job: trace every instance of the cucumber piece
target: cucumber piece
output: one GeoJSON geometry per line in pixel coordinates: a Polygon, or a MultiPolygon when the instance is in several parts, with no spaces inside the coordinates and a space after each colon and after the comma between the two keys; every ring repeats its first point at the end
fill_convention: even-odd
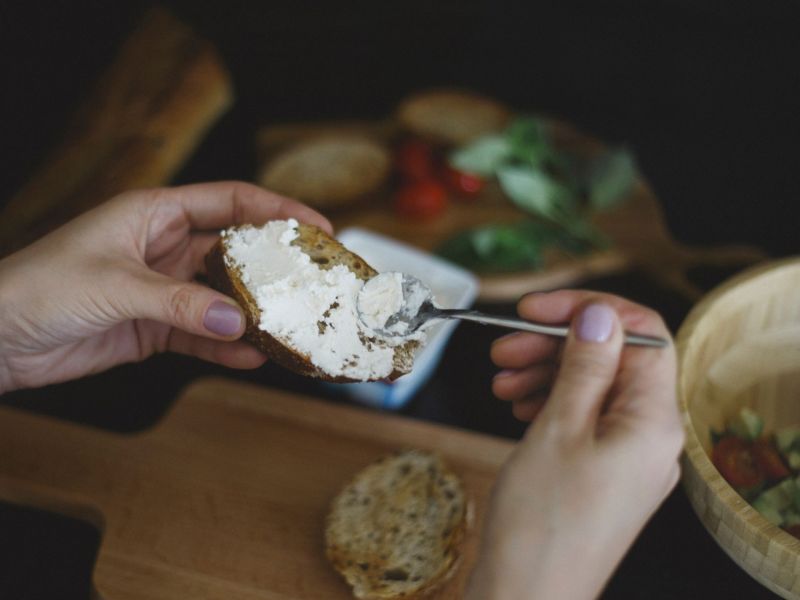
{"type": "Polygon", "coordinates": [[[752,504],[753,508],[757,510],[763,517],[775,525],[780,526],[783,524],[783,517],[780,511],[773,506],[771,504],[768,499],[764,499],[762,493],[752,504]]]}
{"type": "Polygon", "coordinates": [[[764,491],[757,497],[753,503],[754,506],[758,505],[764,508],[771,508],[778,512],[784,511],[794,506],[795,495],[797,491],[795,481],[791,479],[785,479],[784,481],[764,491]]]}
{"type": "Polygon", "coordinates": [[[800,512],[793,510],[789,510],[782,513],[783,521],[781,525],[787,527],[800,524],[800,512]]]}
{"type": "Polygon", "coordinates": [[[731,420],[728,426],[729,431],[741,438],[748,440],[755,440],[761,435],[764,425],[763,419],[754,411],[747,407],[743,407],[740,411],[737,417],[731,420]]]}
{"type": "Polygon", "coordinates": [[[792,450],[786,455],[786,459],[791,469],[796,469],[794,470],[800,469],[800,451],[792,450]]]}
{"type": "Polygon", "coordinates": [[[787,454],[793,450],[800,450],[800,427],[793,426],[793,427],[782,428],[781,430],[776,431],[774,435],[776,444],[780,451],[787,454]]]}

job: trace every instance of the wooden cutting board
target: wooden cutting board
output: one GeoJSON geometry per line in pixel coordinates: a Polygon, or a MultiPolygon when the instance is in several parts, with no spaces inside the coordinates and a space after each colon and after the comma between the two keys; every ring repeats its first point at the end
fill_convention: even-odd
{"type": "Polygon", "coordinates": [[[257,600],[351,599],[350,589],[325,560],[323,548],[323,522],[331,499],[349,478],[372,460],[398,449],[412,447],[438,451],[462,478],[475,505],[476,519],[467,541],[464,560],[454,578],[435,598],[459,599],[476,554],[477,537],[495,475],[514,445],[506,440],[298,396],[285,392],[217,379],[197,381],[184,392],[157,427],[136,435],[115,434],[9,408],[0,408],[0,499],[91,520],[103,533],[92,581],[100,598],[108,600],[257,600]]]}
{"type": "MultiPolygon", "coordinates": [[[[480,280],[479,300],[486,302],[512,302],[529,291],[553,289],[578,283],[589,278],[640,269],[666,288],[672,289],[692,300],[698,300],[704,293],[687,278],[689,269],[699,266],[728,266],[747,265],[767,258],[763,251],[747,246],[694,247],[678,242],[669,232],[661,204],[645,179],[639,176],[626,202],[609,211],[595,214],[591,221],[611,241],[609,249],[580,256],[554,252],[547,256],[541,269],[498,274],[476,273],[480,280]]],[[[428,251],[434,251],[442,242],[463,231],[488,224],[512,223],[529,218],[528,214],[514,206],[504,195],[496,183],[490,183],[478,198],[470,202],[453,201],[442,216],[422,222],[399,218],[392,209],[392,184],[367,202],[328,214],[336,228],[361,227],[392,237],[428,251]]],[[[257,143],[262,161],[267,161],[293,145],[316,137],[357,134],[364,135],[391,146],[402,134],[400,125],[391,119],[381,121],[360,121],[286,124],[267,127],[258,132],[257,143]]],[[[608,150],[604,143],[561,120],[544,118],[549,134],[556,147],[576,156],[591,157],[608,150]]]]}

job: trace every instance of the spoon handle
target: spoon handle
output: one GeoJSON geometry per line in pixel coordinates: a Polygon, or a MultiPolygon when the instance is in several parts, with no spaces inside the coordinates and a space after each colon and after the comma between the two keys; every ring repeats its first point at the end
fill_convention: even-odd
{"type": "MultiPolygon", "coordinates": [[[[452,318],[476,322],[482,324],[526,331],[560,337],[567,337],[569,330],[569,325],[549,325],[532,322],[517,318],[509,317],[499,317],[472,310],[450,309],[439,309],[435,316],[442,318],[452,318]]],[[[667,347],[668,341],[663,338],[625,332],[624,342],[628,345],[655,347],[667,347]]]]}

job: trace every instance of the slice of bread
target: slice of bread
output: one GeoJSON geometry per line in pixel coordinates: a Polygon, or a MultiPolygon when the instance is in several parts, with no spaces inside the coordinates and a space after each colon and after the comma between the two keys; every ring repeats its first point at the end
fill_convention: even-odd
{"type": "Polygon", "coordinates": [[[433,90],[415,94],[402,101],[397,110],[398,119],[407,131],[413,134],[446,146],[458,146],[469,142],[480,136],[501,131],[507,123],[511,115],[509,109],[494,100],[466,91],[450,90],[433,90]]]}
{"type": "MultiPolygon", "coordinates": [[[[277,337],[260,328],[262,312],[252,292],[243,279],[241,270],[233,261],[225,259],[228,251],[224,235],[212,248],[205,259],[209,281],[214,288],[234,298],[244,310],[246,321],[245,339],[252,343],[275,362],[299,374],[337,383],[351,382],[363,380],[329,372],[312,362],[310,356],[300,351],[285,340],[277,337]]],[[[314,225],[298,224],[296,229],[298,235],[290,244],[299,247],[322,270],[329,270],[335,265],[344,265],[359,279],[366,281],[375,276],[378,272],[359,256],[346,249],[342,244],[314,225]]],[[[393,369],[387,378],[394,379],[410,371],[413,365],[414,354],[419,342],[411,340],[393,348],[393,369]]],[[[263,256],[264,264],[269,264],[271,256],[263,256]]],[[[376,344],[380,344],[380,340],[372,340],[376,344]]]]}
{"type": "Polygon", "coordinates": [[[333,501],[326,523],[325,537],[327,558],[352,587],[355,597],[368,600],[401,598],[410,599],[422,598],[441,586],[457,569],[469,520],[467,497],[458,476],[448,469],[437,455],[417,450],[408,450],[370,464],[355,476],[333,501]]]}
{"type": "Polygon", "coordinates": [[[325,135],[299,143],[279,154],[265,164],[257,178],[260,184],[275,192],[298,199],[312,206],[323,209],[339,208],[356,203],[375,193],[388,179],[391,167],[390,151],[382,144],[366,136],[345,135],[325,135]]]}

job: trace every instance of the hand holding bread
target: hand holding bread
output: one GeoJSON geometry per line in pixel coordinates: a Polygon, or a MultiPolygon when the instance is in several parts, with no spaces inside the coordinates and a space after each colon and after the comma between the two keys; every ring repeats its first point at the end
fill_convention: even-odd
{"type": "Polygon", "coordinates": [[[238,340],[246,327],[241,309],[230,297],[193,281],[196,274],[204,272],[204,256],[217,241],[220,228],[244,223],[293,218],[331,232],[330,223],[315,211],[295,201],[242,182],[220,182],[179,187],[125,192],[0,262],[0,392],[69,380],[126,362],[139,361],[156,352],[175,351],[236,368],[255,368],[267,360],[265,355],[249,344],[238,340]]]}

